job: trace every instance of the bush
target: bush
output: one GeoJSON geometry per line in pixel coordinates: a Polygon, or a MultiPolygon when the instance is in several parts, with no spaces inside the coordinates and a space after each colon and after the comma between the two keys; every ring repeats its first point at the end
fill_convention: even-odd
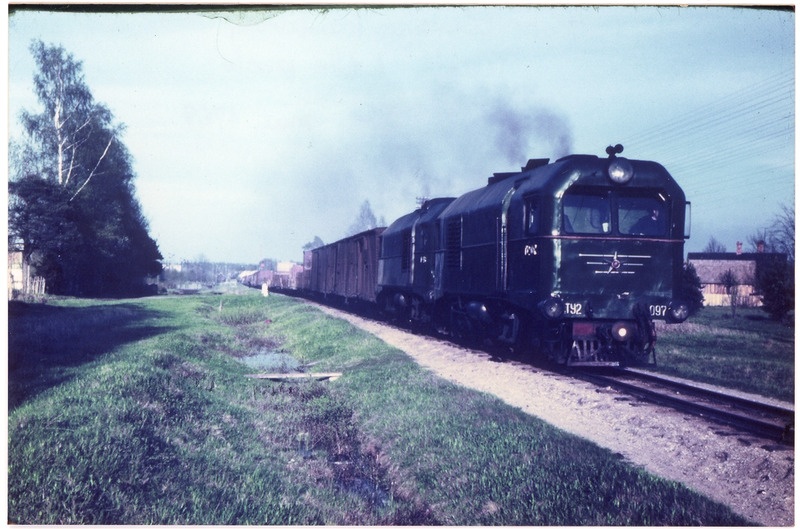
{"type": "Polygon", "coordinates": [[[688,305],[690,315],[694,315],[703,307],[704,299],[702,292],[702,286],[699,277],[693,264],[688,262],[683,267],[682,283],[679,295],[681,299],[685,301],[688,305]]]}
{"type": "Polygon", "coordinates": [[[763,310],[769,314],[774,320],[781,320],[794,308],[794,275],[793,264],[785,261],[772,261],[764,266],[757,278],[757,287],[763,297],[763,310]]]}

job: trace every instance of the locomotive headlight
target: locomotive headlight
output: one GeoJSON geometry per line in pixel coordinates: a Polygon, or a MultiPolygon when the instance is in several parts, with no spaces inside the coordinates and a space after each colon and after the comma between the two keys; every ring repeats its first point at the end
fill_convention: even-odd
{"type": "Polygon", "coordinates": [[[632,323],[620,321],[614,324],[611,330],[612,336],[615,340],[625,342],[631,339],[634,335],[635,329],[632,323]]]}
{"type": "Polygon", "coordinates": [[[612,159],[611,158],[608,169],[608,176],[615,184],[624,184],[628,182],[632,179],[634,173],[632,164],[625,158],[616,157],[612,159]]]}
{"type": "Polygon", "coordinates": [[[684,321],[688,318],[689,314],[689,308],[687,304],[682,302],[673,301],[669,304],[668,313],[669,321],[673,323],[680,323],[684,321]]]}
{"type": "Polygon", "coordinates": [[[565,306],[562,300],[556,297],[551,297],[539,303],[539,307],[542,312],[547,318],[554,319],[559,318],[564,314],[565,306]]]}

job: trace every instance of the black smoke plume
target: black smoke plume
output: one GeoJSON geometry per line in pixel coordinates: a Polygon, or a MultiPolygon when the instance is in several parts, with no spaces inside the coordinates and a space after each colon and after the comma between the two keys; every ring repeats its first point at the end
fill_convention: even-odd
{"type": "Polygon", "coordinates": [[[515,110],[505,102],[498,102],[488,116],[488,120],[495,131],[495,146],[511,164],[523,164],[530,158],[549,157],[556,159],[572,153],[572,135],[569,124],[566,118],[546,109],[515,110]]]}

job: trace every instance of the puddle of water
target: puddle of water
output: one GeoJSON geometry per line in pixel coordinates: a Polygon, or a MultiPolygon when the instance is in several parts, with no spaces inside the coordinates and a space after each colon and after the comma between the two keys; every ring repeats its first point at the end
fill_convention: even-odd
{"type": "Polygon", "coordinates": [[[358,463],[346,459],[332,461],[335,469],[337,485],[346,491],[356,494],[373,506],[380,508],[386,507],[390,499],[389,491],[382,486],[378,481],[364,475],[358,467],[358,463]]]}
{"type": "Polygon", "coordinates": [[[389,495],[380,485],[369,479],[365,478],[354,478],[343,484],[348,491],[358,494],[370,504],[380,507],[385,507],[389,500],[389,495]]]}
{"type": "Polygon", "coordinates": [[[266,372],[277,373],[289,373],[298,370],[301,364],[299,360],[287,353],[273,350],[260,350],[251,355],[238,359],[251,368],[266,372]]]}

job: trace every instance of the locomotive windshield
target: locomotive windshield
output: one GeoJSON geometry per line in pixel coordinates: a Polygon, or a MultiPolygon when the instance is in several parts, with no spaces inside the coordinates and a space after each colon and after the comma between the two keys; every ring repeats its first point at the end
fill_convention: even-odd
{"type": "Polygon", "coordinates": [[[620,233],[630,235],[653,236],[665,236],[667,232],[667,213],[665,203],[657,197],[620,197],[618,202],[619,222],[620,233]]]}
{"type": "Polygon", "coordinates": [[[563,197],[564,219],[564,228],[566,233],[583,234],[599,234],[610,233],[610,223],[611,203],[607,196],[576,194],[568,194],[563,197]]]}
{"type": "Polygon", "coordinates": [[[669,224],[667,204],[661,195],[616,196],[574,192],[563,195],[563,212],[564,232],[570,234],[609,234],[613,232],[621,235],[655,237],[667,236],[669,224]]]}

